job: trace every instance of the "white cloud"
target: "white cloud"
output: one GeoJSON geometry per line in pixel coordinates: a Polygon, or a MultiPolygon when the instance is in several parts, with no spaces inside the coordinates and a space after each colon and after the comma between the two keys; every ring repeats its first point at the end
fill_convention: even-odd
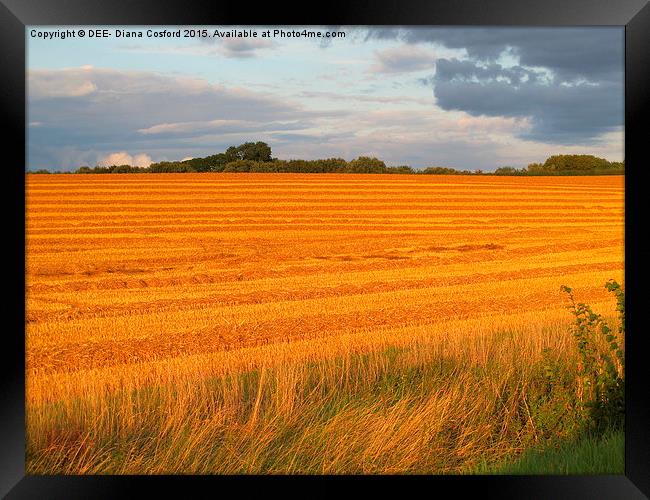
{"type": "Polygon", "coordinates": [[[375,64],[371,66],[370,71],[376,73],[405,73],[425,70],[429,70],[433,68],[437,57],[434,51],[428,50],[415,46],[404,45],[402,46],[375,51],[375,64]]]}
{"type": "Polygon", "coordinates": [[[153,162],[150,156],[146,154],[137,154],[133,156],[125,151],[119,151],[121,152],[116,152],[100,157],[97,163],[100,166],[123,165],[129,165],[139,167],[147,167],[153,162]]]}
{"type": "Polygon", "coordinates": [[[80,78],[72,80],[65,78],[63,72],[57,74],[53,72],[44,78],[34,80],[30,78],[28,91],[34,98],[49,98],[76,97],[86,96],[97,91],[97,86],[91,80],[80,78]]]}
{"type": "Polygon", "coordinates": [[[171,78],[154,72],[136,71],[122,71],[106,68],[96,68],[89,65],[84,66],[54,70],[29,70],[27,77],[29,99],[42,99],[68,97],[83,97],[106,101],[107,99],[114,100],[121,96],[149,93],[158,95],[173,92],[181,92],[187,95],[194,95],[209,92],[225,92],[219,85],[212,85],[203,79],[190,77],[181,77],[171,78]]]}
{"type": "Polygon", "coordinates": [[[162,123],[136,130],[139,134],[152,139],[191,137],[195,138],[206,135],[216,135],[225,136],[231,134],[258,134],[262,132],[271,132],[304,129],[314,125],[312,120],[267,120],[259,122],[247,120],[229,120],[220,119],[216,120],[184,122],[162,123]]]}
{"type": "Polygon", "coordinates": [[[154,125],[146,128],[138,129],[139,133],[147,135],[166,133],[195,132],[218,131],[228,127],[240,126],[245,124],[254,125],[254,122],[248,122],[240,120],[212,120],[210,121],[182,122],[172,123],[163,123],[154,125]]]}

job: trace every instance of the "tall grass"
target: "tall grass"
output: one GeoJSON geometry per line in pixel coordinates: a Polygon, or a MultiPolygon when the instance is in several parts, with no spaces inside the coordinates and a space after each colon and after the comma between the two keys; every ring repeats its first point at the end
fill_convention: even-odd
{"type": "MultiPolygon", "coordinates": [[[[609,280],[604,287],[616,297],[616,310],[618,314],[618,326],[616,334],[606,320],[585,303],[576,302],[572,289],[566,286],[560,287],[570,298],[569,309],[574,317],[572,328],[577,355],[576,388],[573,419],[582,427],[577,438],[568,442],[560,441],[545,449],[540,448],[529,450],[517,460],[499,464],[487,465],[484,461],[473,472],[481,473],[530,474],[624,474],[624,352],[625,330],[625,294],[623,288],[614,280],[609,280]]],[[[548,359],[549,350],[545,348],[545,374],[549,382],[549,395],[555,395],[554,386],[558,385],[560,374],[557,364],[548,359]]]]}
{"type": "Polygon", "coordinates": [[[434,340],[424,337],[405,345],[308,360],[295,359],[282,363],[263,365],[253,370],[232,372],[217,376],[138,388],[126,386],[108,393],[96,394],[28,407],[28,473],[117,473],[193,473],[271,473],[317,474],[324,473],[460,473],[486,461],[494,463],[516,455],[533,445],[573,437],[579,432],[578,411],[574,404],[577,379],[577,353],[568,348],[572,337],[567,323],[546,327],[522,327],[510,330],[467,334],[458,331],[434,340]],[[551,352],[564,374],[550,390],[544,368],[551,352]]]}

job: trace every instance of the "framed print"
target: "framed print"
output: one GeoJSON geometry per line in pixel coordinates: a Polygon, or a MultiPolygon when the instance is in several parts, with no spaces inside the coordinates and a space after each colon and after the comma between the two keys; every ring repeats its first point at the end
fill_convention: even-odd
{"type": "Polygon", "coordinates": [[[592,0],[540,3],[478,1],[328,4],[321,14],[209,2],[59,2],[2,0],[3,99],[7,151],[5,207],[8,249],[5,350],[2,492],[9,498],[78,498],[134,495],[134,488],[182,496],[198,486],[212,492],[226,484],[244,491],[330,488],[423,488],[510,498],[644,498],[650,493],[647,390],[644,383],[642,299],[647,256],[641,241],[644,200],[639,191],[648,82],[650,8],[643,0],[607,5],[592,0]]]}

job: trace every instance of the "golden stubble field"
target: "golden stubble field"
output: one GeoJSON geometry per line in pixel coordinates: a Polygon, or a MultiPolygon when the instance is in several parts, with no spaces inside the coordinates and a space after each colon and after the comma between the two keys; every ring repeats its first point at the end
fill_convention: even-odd
{"type": "MultiPolygon", "coordinates": [[[[275,403],[290,414],[296,404],[296,380],[310,362],[328,366],[325,377],[337,378],[335,361],[350,355],[427,345],[467,363],[486,363],[507,354],[514,364],[528,355],[536,357],[544,346],[570,346],[570,337],[560,333],[571,323],[560,284],[570,285],[579,299],[610,315],[613,301],[602,286],[611,277],[623,283],[624,176],[583,177],[493,177],[487,176],[347,175],[312,174],[27,175],[26,312],[28,471],[36,472],[399,472],[422,462],[422,423],[409,421],[394,461],[376,462],[391,452],[377,444],[380,436],[386,437],[386,414],[374,428],[374,417],[357,415],[342,427],[356,433],[358,446],[344,459],[332,450],[351,440],[349,434],[335,442],[331,418],[320,429],[333,442],[311,447],[327,458],[301,462],[306,433],[280,466],[257,458],[232,464],[233,455],[222,455],[219,467],[196,461],[196,454],[225,453],[199,444],[202,439],[211,443],[234,425],[224,407],[237,413],[237,405],[247,398],[240,393],[247,384],[227,387],[243,399],[229,402],[226,384],[221,386],[219,402],[212,401],[217,416],[192,416],[192,405],[210,398],[208,381],[253,371],[259,374],[245,421],[239,418],[238,436],[256,432],[257,439],[278,440],[276,420],[261,422],[262,409],[275,403]],[[173,403],[153,405],[158,411],[172,412],[155,425],[160,432],[182,432],[189,444],[181,449],[168,447],[163,456],[152,435],[132,437],[147,416],[126,396],[153,388],[174,388],[173,403]],[[487,338],[516,331],[519,344],[495,351],[487,338]],[[130,439],[127,448],[106,438],[111,433],[130,439]],[[350,422],[358,422],[369,435],[363,438],[350,422]],[[269,384],[268,402],[262,396],[264,384],[269,384]],[[196,426],[187,428],[187,422],[196,417],[196,426]]],[[[434,406],[429,398],[424,415],[439,420],[450,411],[441,395],[434,406]]],[[[469,444],[455,451],[457,459],[438,470],[455,470],[466,456],[473,456],[469,444]]],[[[404,408],[389,406],[395,421],[414,418],[404,408]]]]}

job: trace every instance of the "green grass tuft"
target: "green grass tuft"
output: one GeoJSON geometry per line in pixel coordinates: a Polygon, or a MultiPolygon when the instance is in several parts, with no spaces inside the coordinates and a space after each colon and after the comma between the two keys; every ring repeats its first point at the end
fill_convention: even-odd
{"type": "Polygon", "coordinates": [[[517,460],[509,463],[488,465],[484,462],[477,467],[472,473],[479,474],[496,474],[529,475],[543,474],[560,475],[583,474],[624,474],[624,432],[620,430],[611,432],[599,438],[587,437],[571,443],[563,443],[560,447],[541,450],[530,450],[526,452],[517,460]]]}

